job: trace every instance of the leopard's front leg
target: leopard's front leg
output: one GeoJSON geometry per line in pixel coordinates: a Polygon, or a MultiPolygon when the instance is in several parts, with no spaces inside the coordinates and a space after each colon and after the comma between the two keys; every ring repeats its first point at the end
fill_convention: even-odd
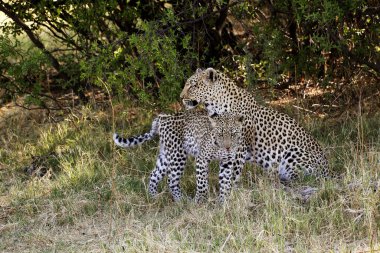
{"type": "Polygon", "coordinates": [[[246,153],[245,149],[242,147],[243,148],[239,148],[235,155],[235,158],[231,160],[233,164],[232,165],[232,176],[231,181],[233,186],[236,187],[239,182],[240,177],[242,173],[243,168],[245,163],[245,159],[246,153]]]}
{"type": "Polygon", "coordinates": [[[200,156],[199,156],[196,161],[196,175],[197,187],[196,191],[195,200],[198,204],[199,203],[207,201],[209,188],[208,183],[208,166],[210,162],[210,159],[206,157],[200,156]]]}
{"type": "Polygon", "coordinates": [[[223,203],[226,199],[230,193],[232,186],[232,177],[233,171],[234,159],[231,157],[227,158],[229,159],[225,159],[221,160],[220,164],[219,179],[219,202],[223,203]]]}

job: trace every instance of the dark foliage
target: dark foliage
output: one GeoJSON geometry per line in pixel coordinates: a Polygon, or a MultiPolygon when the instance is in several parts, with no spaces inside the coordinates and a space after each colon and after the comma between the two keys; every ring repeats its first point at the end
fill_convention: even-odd
{"type": "Polygon", "coordinates": [[[0,9],[8,18],[0,26],[0,87],[9,98],[27,94],[27,102],[45,106],[44,101],[55,98],[48,95],[50,91],[63,91],[71,89],[83,99],[85,89],[95,85],[123,94],[147,102],[158,99],[163,104],[176,100],[186,78],[198,67],[217,67],[244,77],[245,85],[253,85],[263,80],[286,88],[289,84],[305,77],[324,80],[346,77],[357,67],[377,77],[380,72],[379,42],[380,26],[379,1],[349,0],[284,0],[233,1],[227,0],[197,1],[137,1],[133,0],[89,1],[60,0],[56,1],[39,0],[29,1],[0,1],[0,9]]]}

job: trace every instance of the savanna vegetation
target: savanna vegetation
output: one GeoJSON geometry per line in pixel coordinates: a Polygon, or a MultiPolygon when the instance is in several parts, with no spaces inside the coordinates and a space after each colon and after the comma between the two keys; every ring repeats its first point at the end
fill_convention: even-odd
{"type": "MultiPolygon", "coordinates": [[[[380,113],[380,43],[380,3],[376,0],[284,0],[232,1],[228,0],[196,1],[151,0],[147,1],[120,0],[102,1],[32,1],[0,0],[0,252],[250,252],[375,252],[380,250],[380,113]],[[240,186],[234,190],[230,200],[223,205],[216,203],[218,177],[216,165],[210,169],[210,202],[198,206],[189,199],[177,204],[172,201],[165,181],[161,185],[161,194],[155,199],[148,197],[147,184],[157,153],[157,141],[129,150],[115,149],[111,138],[114,130],[130,136],[148,129],[154,115],[162,111],[169,112],[181,110],[179,95],[186,80],[198,67],[213,67],[224,71],[240,85],[252,91],[259,103],[274,107],[296,118],[322,145],[328,155],[334,177],[321,183],[307,178],[287,187],[255,165],[246,165],[240,186]]],[[[182,184],[185,194],[191,198],[195,190],[194,164],[189,162],[182,184]]]]}

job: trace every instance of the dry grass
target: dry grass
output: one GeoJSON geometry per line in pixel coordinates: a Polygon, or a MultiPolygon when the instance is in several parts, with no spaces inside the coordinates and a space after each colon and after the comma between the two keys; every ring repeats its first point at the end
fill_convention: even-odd
{"type": "MultiPolygon", "coordinates": [[[[257,167],[247,166],[241,186],[233,192],[231,199],[223,207],[215,203],[217,176],[215,167],[211,173],[211,200],[202,206],[190,202],[172,203],[166,184],[162,184],[162,192],[156,200],[147,196],[147,184],[149,173],[155,164],[156,142],[129,150],[116,149],[112,144],[112,114],[110,109],[97,109],[86,107],[67,115],[58,123],[51,122],[47,116],[40,113],[32,114],[19,110],[3,119],[0,137],[0,251],[7,252],[219,252],[375,252],[380,250],[379,234],[380,230],[380,195],[379,191],[380,147],[379,117],[369,118],[349,118],[339,124],[310,119],[306,126],[329,150],[331,163],[341,178],[319,183],[309,180],[298,183],[291,188],[284,187],[275,179],[263,174],[257,167]],[[31,156],[41,156],[54,152],[55,158],[46,162],[52,177],[32,177],[24,173],[23,168],[32,162],[31,156]],[[316,191],[305,197],[306,186],[313,187],[316,191]]],[[[146,130],[151,121],[151,112],[118,104],[114,110],[116,114],[115,127],[128,135],[146,130]]],[[[185,193],[193,197],[195,185],[194,169],[190,165],[182,182],[185,193]]]]}

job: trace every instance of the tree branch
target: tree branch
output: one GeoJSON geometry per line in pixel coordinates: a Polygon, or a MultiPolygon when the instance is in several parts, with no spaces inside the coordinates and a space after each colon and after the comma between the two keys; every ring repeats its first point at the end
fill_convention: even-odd
{"type": "MultiPolygon", "coordinates": [[[[197,23],[204,22],[205,19],[217,13],[222,13],[234,6],[240,4],[244,3],[243,2],[237,1],[224,5],[224,6],[218,10],[213,11],[205,14],[197,18],[189,20],[181,21],[183,22],[178,22],[175,26],[188,25],[193,25],[197,23]]],[[[160,34],[163,34],[170,29],[174,27],[174,26],[175,25],[167,27],[164,29],[158,30],[159,35],[160,34]]]]}
{"type": "Polygon", "coordinates": [[[48,57],[53,67],[59,72],[60,72],[60,65],[57,59],[46,49],[44,45],[39,39],[33,32],[28,25],[27,25],[20,19],[16,13],[11,10],[11,6],[10,6],[2,1],[0,1],[0,10],[4,13],[15,22],[15,24],[21,28],[27,35],[29,38],[34,44],[37,47],[48,57]]]}

